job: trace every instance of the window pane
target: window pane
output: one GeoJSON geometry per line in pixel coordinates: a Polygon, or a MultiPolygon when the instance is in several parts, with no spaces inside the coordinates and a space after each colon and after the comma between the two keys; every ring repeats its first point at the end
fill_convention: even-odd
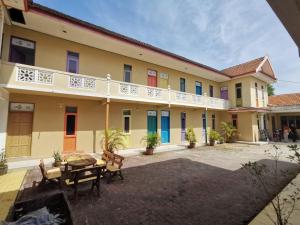
{"type": "Polygon", "coordinates": [[[242,96],[241,90],[242,89],[238,88],[236,90],[236,96],[237,98],[241,98],[242,96]]]}
{"type": "Polygon", "coordinates": [[[78,73],[79,55],[80,54],[72,52],[68,52],[67,55],[67,72],[76,73],[78,73]]]}
{"type": "Polygon", "coordinates": [[[75,133],[75,124],[76,116],[74,115],[67,115],[67,119],[66,130],[66,135],[74,135],[75,133]]]}
{"type": "Polygon", "coordinates": [[[127,82],[131,82],[131,72],[129,71],[125,71],[124,74],[124,81],[127,82]]]}
{"type": "Polygon", "coordinates": [[[210,97],[213,97],[214,95],[213,90],[213,86],[211,84],[209,87],[209,91],[210,97]]]}
{"type": "Polygon", "coordinates": [[[128,71],[132,71],[132,66],[130,65],[126,65],[125,63],[124,68],[124,70],[128,71]]]}
{"type": "Polygon", "coordinates": [[[184,78],[180,78],[180,90],[181,92],[185,92],[185,79],[184,78]]]}
{"type": "Polygon", "coordinates": [[[69,63],[68,72],[75,73],[77,73],[77,62],[73,60],[69,60],[69,63]]]}
{"type": "Polygon", "coordinates": [[[124,117],[125,115],[130,116],[131,115],[131,111],[129,110],[124,110],[123,113],[124,117]]]}
{"type": "Polygon", "coordinates": [[[66,113],[77,113],[77,107],[66,107],[66,113]]]}
{"type": "Polygon", "coordinates": [[[124,117],[124,131],[125,133],[129,133],[130,131],[130,117],[126,116],[128,117],[124,117]]]}
{"type": "Polygon", "coordinates": [[[12,38],[11,43],[10,56],[10,60],[8,61],[12,62],[24,64],[29,65],[34,65],[35,47],[35,43],[31,41],[25,40],[18,38],[12,38]]]}

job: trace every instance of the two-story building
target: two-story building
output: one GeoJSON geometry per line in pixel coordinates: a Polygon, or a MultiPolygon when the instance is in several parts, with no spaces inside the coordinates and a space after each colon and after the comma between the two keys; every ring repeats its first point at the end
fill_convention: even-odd
{"type": "Polygon", "coordinates": [[[100,142],[105,128],[120,128],[125,132],[128,149],[142,147],[141,140],[148,132],[159,132],[163,144],[182,144],[185,140],[185,132],[188,127],[194,128],[198,144],[205,143],[208,131],[212,129],[220,130],[220,121],[231,121],[240,131],[240,140],[251,141],[258,141],[258,125],[262,129],[266,126],[264,116],[267,112],[268,97],[266,84],[273,83],[276,79],[268,57],[259,58],[221,71],[153,46],[64,14],[27,0],[3,0],[1,4],[0,26],[1,52],[0,79],[0,149],[5,149],[7,157],[31,156],[36,157],[52,156],[53,151],[70,152],[74,151],[97,152],[103,151],[100,142]]]}

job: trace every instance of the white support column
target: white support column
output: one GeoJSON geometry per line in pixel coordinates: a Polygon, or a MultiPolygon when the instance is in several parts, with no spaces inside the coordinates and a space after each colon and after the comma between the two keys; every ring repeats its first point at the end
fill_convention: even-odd
{"type": "Polygon", "coordinates": [[[6,140],[7,124],[8,115],[9,101],[9,94],[5,89],[1,88],[0,89],[0,152],[5,151],[6,140]]]}
{"type": "Polygon", "coordinates": [[[264,114],[259,114],[260,125],[260,129],[263,130],[265,129],[264,124],[264,114]]]}

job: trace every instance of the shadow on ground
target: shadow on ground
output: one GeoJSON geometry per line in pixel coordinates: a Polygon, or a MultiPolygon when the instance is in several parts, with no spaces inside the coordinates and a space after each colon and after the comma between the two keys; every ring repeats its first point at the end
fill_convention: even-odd
{"type": "MultiPolygon", "coordinates": [[[[77,201],[73,200],[71,189],[62,188],[69,197],[71,208],[76,224],[81,225],[88,224],[92,225],[101,224],[148,224],[175,224],[232,225],[247,224],[273,197],[265,196],[261,190],[252,183],[246,170],[242,169],[234,171],[227,170],[202,163],[180,158],[141,166],[124,169],[124,181],[116,180],[109,185],[101,181],[101,197],[97,198],[96,194],[85,190],[80,194],[77,201]]],[[[57,186],[51,184],[40,187],[33,187],[33,182],[41,179],[39,170],[35,169],[29,172],[26,179],[25,188],[19,195],[19,200],[24,200],[57,191],[57,186]]],[[[295,176],[299,169],[296,165],[286,162],[279,162],[279,168],[293,172],[286,176],[280,177],[279,186],[270,186],[271,191],[275,196],[295,176]]],[[[275,163],[271,160],[262,160],[258,163],[263,163],[270,167],[275,163]]],[[[267,175],[266,179],[272,182],[272,177],[267,175]]],[[[81,188],[81,190],[88,189],[90,185],[81,188]]]]}

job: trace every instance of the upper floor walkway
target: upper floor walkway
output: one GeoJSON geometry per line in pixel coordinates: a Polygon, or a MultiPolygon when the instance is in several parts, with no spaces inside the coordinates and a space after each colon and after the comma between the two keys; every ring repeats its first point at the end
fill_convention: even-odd
{"type": "Polygon", "coordinates": [[[47,93],[61,94],[73,96],[83,96],[104,99],[112,99],[125,101],[144,102],[158,104],[163,104],[183,106],[205,108],[221,110],[225,110],[229,109],[229,101],[220,98],[208,97],[205,92],[204,95],[198,95],[186,92],[182,92],[174,90],[169,85],[168,89],[160,88],[125,82],[114,80],[112,75],[106,75],[106,78],[102,78],[66,72],[57,70],[2,61],[0,69],[0,86],[9,89],[16,89],[26,91],[31,91],[47,93]]]}

